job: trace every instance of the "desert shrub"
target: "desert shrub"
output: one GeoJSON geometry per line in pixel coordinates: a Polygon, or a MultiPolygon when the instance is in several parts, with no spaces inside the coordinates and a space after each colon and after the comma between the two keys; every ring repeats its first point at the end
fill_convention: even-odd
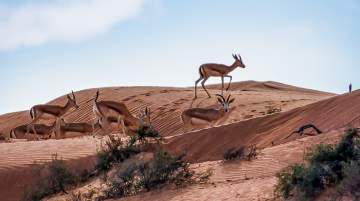
{"type": "Polygon", "coordinates": [[[122,197],[134,194],[139,191],[141,187],[137,178],[136,177],[136,171],[138,171],[138,164],[133,162],[127,164],[117,168],[114,174],[108,183],[109,187],[110,188],[106,189],[105,194],[107,198],[111,198],[122,197]]]}
{"type": "Polygon", "coordinates": [[[109,170],[113,163],[117,163],[122,162],[127,159],[131,157],[131,156],[140,153],[139,149],[136,145],[136,139],[135,141],[133,137],[132,139],[131,137],[129,141],[124,141],[120,138],[119,137],[109,136],[109,138],[101,148],[101,149],[97,154],[97,159],[96,168],[101,171],[109,170]]]}
{"type": "Polygon", "coordinates": [[[338,187],[338,190],[340,194],[350,194],[354,200],[360,200],[360,191],[359,193],[360,185],[360,161],[353,161],[345,166],[343,171],[344,177],[344,178],[340,183],[338,187]]]}
{"type": "Polygon", "coordinates": [[[258,153],[256,145],[252,145],[247,148],[246,148],[243,146],[242,146],[238,148],[231,148],[225,151],[223,155],[223,157],[224,161],[228,161],[238,159],[245,159],[249,161],[256,158],[258,153]]]}
{"type": "Polygon", "coordinates": [[[112,165],[123,161],[141,152],[139,143],[142,145],[147,144],[147,139],[149,138],[158,140],[161,139],[161,135],[155,130],[149,127],[140,126],[136,131],[136,133],[127,140],[123,140],[119,137],[115,137],[110,135],[109,138],[97,153],[97,163],[96,168],[101,171],[109,170],[112,165]]]}
{"type": "Polygon", "coordinates": [[[57,159],[56,154],[51,161],[41,169],[39,173],[38,182],[25,191],[24,195],[22,200],[27,201],[31,200],[32,201],[39,201],[43,198],[52,194],[62,192],[66,193],[66,189],[70,186],[75,184],[76,180],[76,176],[71,173],[67,167],[64,161],[57,159]],[[41,174],[42,171],[45,174],[41,174]]]}
{"type": "Polygon", "coordinates": [[[140,126],[136,131],[135,136],[135,140],[137,140],[142,143],[146,143],[147,142],[146,139],[148,138],[157,139],[157,140],[161,139],[161,136],[158,131],[157,131],[150,127],[144,126],[140,126]]]}
{"type": "Polygon", "coordinates": [[[305,169],[304,165],[303,165],[295,164],[297,165],[290,166],[278,173],[277,172],[278,183],[275,188],[275,191],[279,193],[285,198],[291,197],[290,196],[291,194],[294,189],[296,184],[301,177],[305,169]]]}
{"type": "Polygon", "coordinates": [[[266,112],[266,114],[272,114],[276,113],[281,112],[281,108],[277,108],[274,106],[268,106],[266,112]]]}
{"type": "Polygon", "coordinates": [[[122,197],[135,194],[143,190],[149,191],[153,189],[158,188],[167,183],[172,183],[178,185],[180,185],[190,181],[193,174],[193,172],[188,169],[189,164],[182,160],[185,154],[183,154],[176,156],[172,156],[168,153],[163,151],[158,151],[151,160],[146,162],[132,161],[124,164],[117,167],[114,175],[109,179],[108,184],[109,188],[107,189],[105,193],[108,198],[122,197]]]}
{"type": "Polygon", "coordinates": [[[168,153],[160,150],[155,155],[153,159],[149,161],[139,165],[139,169],[141,184],[148,191],[168,182],[173,183],[179,185],[187,181],[192,175],[188,168],[188,163],[182,160],[185,154],[181,154],[177,156],[172,156],[168,153]]]}
{"type": "Polygon", "coordinates": [[[278,179],[278,183],[276,186],[275,191],[283,197],[287,198],[292,195],[295,190],[298,196],[305,199],[314,197],[323,192],[326,187],[339,185],[340,182],[345,186],[357,186],[356,180],[351,180],[348,175],[354,171],[356,172],[356,166],[349,165],[359,160],[360,152],[360,143],[355,137],[357,134],[357,130],[353,129],[348,129],[343,137],[337,145],[325,145],[321,144],[316,146],[307,154],[306,159],[309,165],[293,165],[283,170],[277,174],[278,179]]]}
{"type": "Polygon", "coordinates": [[[237,149],[236,148],[232,148],[228,149],[224,152],[223,157],[225,161],[228,161],[236,159],[240,159],[244,157],[245,148],[242,146],[237,149]]]}

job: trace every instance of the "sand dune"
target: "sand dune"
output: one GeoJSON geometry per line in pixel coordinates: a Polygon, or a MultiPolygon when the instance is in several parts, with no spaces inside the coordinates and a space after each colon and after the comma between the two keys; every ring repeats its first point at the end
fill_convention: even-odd
{"type": "MultiPolygon", "coordinates": [[[[186,200],[191,201],[222,200],[241,200],[246,201],[251,200],[258,201],[275,200],[273,191],[277,180],[275,176],[278,171],[290,165],[303,162],[304,155],[304,151],[316,144],[321,143],[334,144],[339,140],[343,133],[343,129],[339,129],[316,136],[307,137],[271,147],[262,149],[255,160],[249,161],[232,161],[228,162],[218,161],[211,161],[199,163],[195,163],[191,165],[194,170],[200,172],[210,168],[213,170],[213,176],[211,176],[208,184],[199,184],[193,185],[183,188],[168,188],[140,194],[140,195],[114,200],[118,201],[138,201],[142,200],[177,201],[186,200]]],[[[49,201],[66,201],[67,195],[62,194],[49,199],[49,201]]],[[[83,190],[99,185],[99,181],[95,180],[80,188],[83,190]]]]}
{"type": "MultiPolygon", "coordinates": [[[[165,147],[174,152],[184,148],[188,149],[188,158],[193,161],[218,160],[224,149],[243,144],[255,143],[263,147],[267,146],[273,140],[281,139],[287,131],[292,129],[304,120],[303,115],[313,116],[312,110],[318,110],[324,107],[324,117],[320,115],[313,117],[322,118],[327,118],[338,105],[351,104],[342,99],[343,95],[330,100],[333,94],[303,89],[273,82],[251,82],[247,83],[234,83],[231,93],[236,99],[232,106],[233,110],[229,117],[220,121],[216,128],[201,130],[210,126],[206,125],[198,125],[193,127],[194,131],[184,135],[180,115],[183,110],[192,107],[218,107],[215,98],[209,100],[202,90],[199,94],[199,98],[193,101],[193,88],[152,87],[112,87],[100,89],[101,93],[100,100],[108,100],[123,101],[129,108],[133,115],[137,115],[138,111],[146,106],[151,108],[153,125],[163,135],[168,138],[165,147]],[[266,115],[269,105],[281,109],[283,113],[272,115],[266,115]],[[329,101],[318,106],[307,105],[322,100],[329,101]],[[342,101],[337,101],[338,97],[342,101]],[[332,103],[333,107],[328,107],[332,103]]],[[[93,157],[100,139],[85,136],[60,140],[32,141],[16,141],[12,143],[0,143],[0,180],[5,181],[0,187],[0,194],[9,201],[18,200],[25,185],[31,183],[31,176],[33,172],[34,162],[40,164],[51,159],[52,154],[57,153],[59,157],[68,161],[72,164],[83,163],[78,161],[84,160],[90,165],[94,161],[88,158],[93,157]]],[[[97,89],[89,89],[76,92],[77,101],[81,107],[77,110],[71,109],[65,116],[66,122],[87,122],[92,120],[92,103],[87,101],[94,96],[97,89]]],[[[0,133],[8,134],[11,128],[26,123],[30,120],[28,111],[23,111],[0,116],[0,133]]],[[[314,119],[321,123],[320,128],[327,130],[335,128],[350,120],[346,114],[346,110],[342,118],[337,122],[328,123],[319,119],[314,119]]],[[[50,102],[52,104],[65,104],[66,98],[62,96],[50,102]]],[[[219,93],[219,85],[212,85],[211,94],[219,93]]],[[[353,104],[346,109],[357,111],[358,107],[353,104]]],[[[358,101],[358,92],[351,94],[358,101]]],[[[50,117],[42,123],[51,123],[50,117]]],[[[342,114],[336,110],[337,115],[342,114]]]]}
{"type": "MultiPolygon", "coordinates": [[[[157,129],[165,136],[169,136],[183,133],[182,124],[180,117],[181,112],[186,108],[197,107],[218,107],[216,98],[208,99],[205,93],[201,90],[198,99],[193,100],[194,93],[192,88],[151,87],[109,87],[100,89],[100,100],[108,100],[121,101],[126,104],[133,115],[137,115],[140,110],[147,106],[151,108],[153,125],[157,129]]],[[[231,123],[265,115],[268,106],[274,106],[280,108],[284,111],[324,99],[333,96],[334,94],[299,88],[274,82],[264,82],[247,81],[247,82],[232,83],[232,89],[229,93],[236,98],[231,107],[235,110],[228,119],[224,119],[221,124],[231,123]],[[273,87],[263,87],[271,85],[273,87]]],[[[76,110],[72,109],[64,116],[67,122],[89,122],[94,118],[92,112],[92,102],[86,102],[94,96],[97,89],[82,90],[84,91],[75,92],[80,109],[76,110]]],[[[23,111],[0,116],[0,133],[8,134],[11,129],[19,125],[26,124],[31,120],[28,111],[23,111]]],[[[49,102],[49,104],[57,104],[64,105],[66,101],[66,95],[49,102]]],[[[220,85],[213,85],[208,87],[215,88],[209,91],[213,94],[219,93],[220,85]]],[[[48,120],[39,121],[43,123],[51,124],[52,118],[48,116],[48,120]]],[[[194,127],[194,130],[207,127],[203,125],[198,127],[194,127]]]]}
{"type": "Polygon", "coordinates": [[[277,172],[291,164],[303,162],[304,150],[316,144],[321,143],[333,144],[339,140],[343,133],[343,129],[339,129],[327,133],[323,135],[303,138],[279,145],[273,147],[269,147],[262,150],[257,159],[250,161],[237,161],[224,163],[220,161],[205,162],[192,165],[198,167],[197,169],[213,168],[213,175],[210,180],[211,184],[190,186],[184,189],[179,189],[163,190],[146,193],[136,196],[115,200],[118,201],[133,201],[148,200],[171,201],[179,201],[184,200],[193,201],[224,200],[233,200],[246,201],[250,200],[257,201],[264,201],[275,200],[273,192],[276,181],[275,176],[277,172]]]}
{"type": "MultiPolygon", "coordinates": [[[[165,146],[170,150],[180,151],[184,150],[188,151],[187,159],[199,162],[203,161],[216,160],[222,158],[222,154],[230,147],[237,147],[241,145],[246,145],[255,144],[261,148],[271,146],[272,142],[276,144],[285,143],[284,139],[292,132],[301,126],[308,123],[313,123],[324,132],[326,132],[344,127],[350,125],[359,126],[360,120],[360,89],[350,94],[345,94],[317,102],[309,105],[294,109],[289,111],[263,117],[256,118],[227,125],[210,129],[204,129],[197,132],[186,133],[169,139],[165,146]]],[[[287,141],[293,140],[297,135],[288,137],[287,141]]]]}

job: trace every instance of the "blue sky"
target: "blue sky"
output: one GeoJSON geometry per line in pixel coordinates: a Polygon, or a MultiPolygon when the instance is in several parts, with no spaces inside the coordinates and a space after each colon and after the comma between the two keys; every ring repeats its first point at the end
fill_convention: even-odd
{"type": "MultiPolygon", "coordinates": [[[[255,1],[251,0],[180,0],[30,0],[0,0],[0,89],[2,97],[0,101],[0,114],[10,112],[29,109],[34,104],[45,103],[72,90],[109,86],[192,86],[198,77],[198,66],[203,63],[212,62],[229,64],[233,62],[231,53],[240,53],[247,68],[237,69],[232,73],[234,81],[251,80],[271,80],[304,87],[339,93],[345,92],[350,81],[356,89],[360,86],[360,57],[359,53],[360,41],[360,2],[355,0],[298,1],[292,0],[255,1]]],[[[211,78],[208,83],[220,83],[220,78],[211,78]]]]}

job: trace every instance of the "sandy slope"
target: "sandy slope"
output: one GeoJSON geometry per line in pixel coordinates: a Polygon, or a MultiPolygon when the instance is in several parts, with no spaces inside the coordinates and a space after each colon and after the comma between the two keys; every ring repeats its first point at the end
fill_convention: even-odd
{"type": "MultiPolygon", "coordinates": [[[[168,140],[166,146],[170,150],[175,150],[179,152],[186,149],[190,153],[186,156],[189,160],[198,162],[212,160],[219,160],[227,148],[242,145],[256,144],[260,147],[270,146],[273,141],[276,144],[283,143],[285,138],[293,131],[297,129],[302,125],[309,123],[313,123],[324,132],[330,131],[336,129],[349,125],[359,126],[360,120],[360,90],[352,93],[338,96],[288,111],[264,117],[256,118],[227,125],[210,129],[204,129],[197,132],[188,133],[174,137],[168,140]]],[[[293,140],[296,135],[290,136],[287,141],[293,140]]]]}
{"type": "MultiPolygon", "coordinates": [[[[169,136],[179,134],[183,132],[180,115],[183,110],[192,107],[218,107],[216,98],[208,99],[205,93],[201,90],[198,99],[193,100],[193,88],[148,87],[110,87],[100,89],[100,100],[111,100],[124,102],[129,108],[133,115],[137,115],[140,110],[147,106],[151,108],[153,125],[165,136],[169,136]]],[[[333,94],[295,87],[275,82],[263,82],[247,81],[245,82],[233,83],[231,93],[235,100],[231,107],[235,109],[228,118],[219,123],[222,124],[231,123],[251,118],[263,116],[266,112],[268,106],[273,106],[280,108],[284,111],[311,103],[333,96],[333,94]]],[[[97,89],[82,90],[84,91],[75,92],[80,109],[76,110],[72,109],[65,115],[65,120],[69,122],[88,122],[93,118],[92,111],[92,102],[85,103],[94,96],[97,89]]],[[[22,124],[28,123],[30,119],[28,111],[0,115],[0,133],[8,134],[10,129],[22,124]]],[[[66,97],[62,96],[50,102],[50,104],[57,104],[64,105],[66,101],[66,97]]],[[[219,93],[220,85],[212,85],[210,92],[213,94],[219,93]]],[[[50,118],[41,122],[51,124],[51,116],[50,118]]],[[[194,128],[203,128],[207,125],[203,125],[194,128]]]]}
{"type": "MultiPolygon", "coordinates": [[[[323,134],[323,135],[307,137],[271,147],[266,148],[261,151],[256,159],[251,161],[233,161],[229,162],[213,161],[192,164],[191,167],[198,171],[203,171],[210,168],[214,171],[208,184],[203,184],[193,185],[183,188],[178,189],[174,188],[159,190],[121,199],[116,199],[116,201],[136,201],[145,200],[168,201],[180,201],[184,200],[191,201],[208,201],[231,200],[241,200],[245,201],[252,200],[256,201],[277,200],[274,195],[274,186],[277,182],[275,175],[282,169],[290,165],[303,162],[304,151],[316,144],[321,143],[334,144],[339,140],[343,133],[343,129],[337,129],[323,134]]],[[[87,189],[99,186],[100,180],[96,180],[74,191],[80,190],[85,193],[87,189]]],[[[48,201],[66,201],[67,195],[61,194],[49,199],[48,201]]]]}
{"type": "MultiPolygon", "coordinates": [[[[219,124],[229,124],[230,125],[190,133],[183,135],[182,123],[179,116],[182,110],[191,107],[217,107],[215,98],[211,99],[206,98],[205,92],[201,92],[199,98],[193,102],[193,88],[140,87],[114,87],[101,89],[100,99],[123,101],[130,109],[135,116],[139,109],[149,106],[152,111],[153,126],[165,136],[175,136],[167,142],[166,147],[174,151],[185,148],[189,150],[189,159],[196,161],[217,160],[223,150],[231,146],[252,143],[258,143],[264,146],[284,135],[283,130],[276,130],[288,121],[297,123],[305,114],[313,115],[311,110],[295,109],[296,112],[289,110],[335,96],[332,94],[298,88],[274,82],[246,82],[242,83],[234,83],[234,87],[231,93],[236,99],[233,105],[233,112],[219,124]],[[265,115],[268,106],[281,107],[282,111],[290,111],[276,115],[265,115]],[[253,132],[246,132],[246,138],[239,138],[238,133],[245,128],[249,131],[254,130],[253,132]],[[272,131],[263,134],[269,127],[272,131]],[[238,127],[245,123],[245,127],[238,127]],[[209,153],[202,151],[209,149],[209,153]]],[[[69,161],[74,164],[85,158],[86,166],[90,166],[93,160],[87,160],[95,154],[99,139],[88,137],[58,140],[36,141],[29,142],[25,141],[0,144],[0,180],[5,182],[0,183],[0,195],[6,200],[17,200],[26,184],[31,183],[32,168],[31,164],[35,161],[39,163],[50,160],[52,154],[57,153],[59,157],[69,161]]],[[[95,93],[96,89],[90,89],[76,92],[77,99],[80,105],[78,110],[71,110],[64,116],[68,122],[77,122],[90,121],[92,117],[91,103],[86,103],[95,93]]],[[[28,111],[0,115],[0,133],[6,133],[15,126],[29,122],[28,111]]],[[[50,102],[54,104],[65,104],[65,95],[50,102]]],[[[339,104],[351,107],[347,102],[330,101],[335,105],[339,104]]],[[[339,120],[339,125],[349,120],[344,112],[344,117],[339,120]]],[[[212,94],[219,93],[215,86],[210,86],[212,94]]],[[[194,130],[207,127],[207,125],[194,126],[194,130]]],[[[313,108],[318,110],[321,106],[313,108]]],[[[359,108],[353,108],[354,112],[359,108]]],[[[358,94],[354,93],[356,99],[358,94]]],[[[328,129],[337,128],[333,126],[328,129]]],[[[330,108],[329,113],[334,109],[330,108]]],[[[48,119],[45,123],[50,123],[48,119]]],[[[330,126],[334,125],[333,121],[330,126]]]]}
{"type": "Polygon", "coordinates": [[[115,201],[135,201],[146,200],[169,201],[179,201],[183,200],[194,201],[215,201],[226,200],[255,201],[278,200],[274,196],[274,186],[276,183],[276,173],[282,169],[292,164],[303,162],[304,150],[316,144],[321,143],[334,144],[339,140],[343,133],[343,129],[339,129],[317,136],[307,137],[272,147],[263,149],[257,159],[249,162],[245,161],[226,162],[216,161],[199,163],[199,169],[212,168],[215,174],[210,179],[211,184],[205,185],[198,185],[190,186],[184,189],[162,190],[143,194],[128,198],[118,199],[115,201]]]}

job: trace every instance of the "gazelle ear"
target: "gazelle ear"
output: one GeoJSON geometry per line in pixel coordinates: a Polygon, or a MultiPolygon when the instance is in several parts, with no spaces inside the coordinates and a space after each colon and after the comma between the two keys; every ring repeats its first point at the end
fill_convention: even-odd
{"type": "Polygon", "coordinates": [[[228,96],[226,100],[228,102],[229,102],[231,95],[232,94],[228,95],[228,96]]]}
{"type": "Polygon", "coordinates": [[[72,95],[74,100],[75,100],[75,96],[73,91],[72,90],[72,95]]]}
{"type": "Polygon", "coordinates": [[[235,98],[232,98],[229,102],[229,104],[233,102],[234,102],[235,98]]]}
{"type": "Polygon", "coordinates": [[[225,99],[222,95],[218,94],[217,94],[215,95],[219,97],[217,98],[221,98],[222,102],[225,102],[225,99]]]}

